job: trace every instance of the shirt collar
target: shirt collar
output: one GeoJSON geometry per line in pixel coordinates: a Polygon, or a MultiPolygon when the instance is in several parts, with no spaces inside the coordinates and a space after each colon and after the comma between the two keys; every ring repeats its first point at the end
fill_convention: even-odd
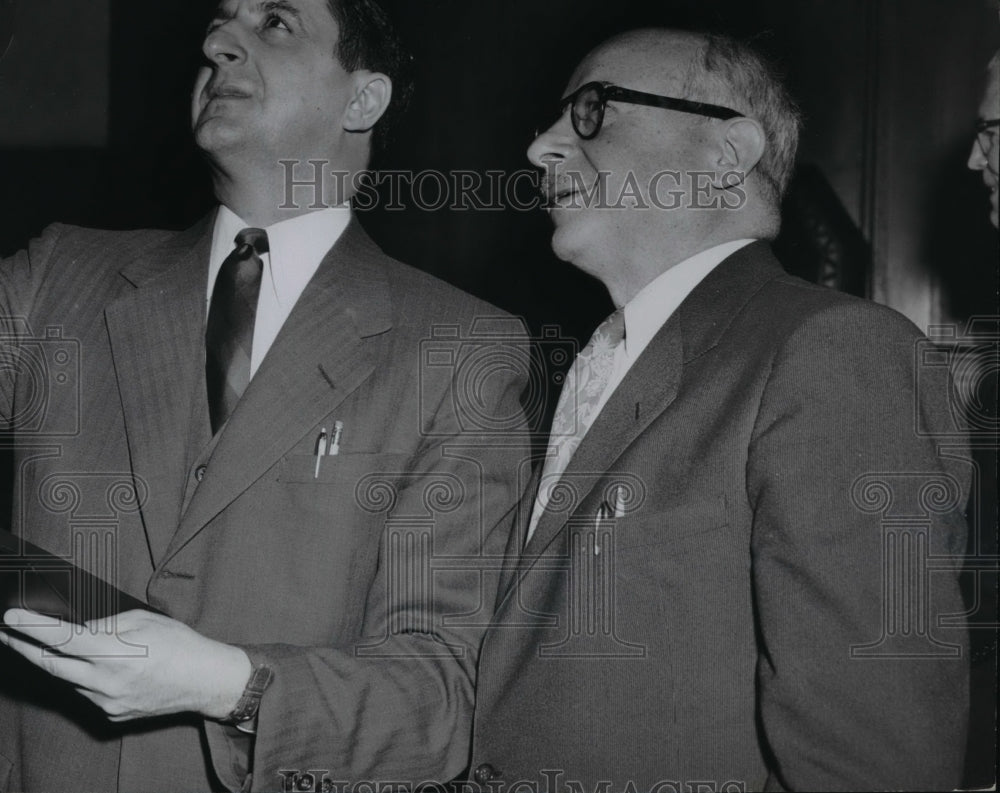
{"type": "Polygon", "coordinates": [[[747,238],[724,243],[702,251],[670,268],[647,285],[624,306],[626,331],[625,350],[629,359],[633,361],[638,358],[659,331],[683,301],[708,274],[723,261],[737,251],[757,240],[747,238]]]}
{"type": "MultiPolygon", "coordinates": [[[[288,305],[295,302],[327,253],[339,239],[350,221],[351,213],[348,203],[303,214],[264,228],[268,235],[269,251],[267,257],[269,266],[265,268],[265,277],[270,277],[270,284],[280,305],[288,305]]],[[[216,218],[210,262],[209,294],[222,263],[233,250],[236,235],[249,225],[223,204],[216,218]]]]}

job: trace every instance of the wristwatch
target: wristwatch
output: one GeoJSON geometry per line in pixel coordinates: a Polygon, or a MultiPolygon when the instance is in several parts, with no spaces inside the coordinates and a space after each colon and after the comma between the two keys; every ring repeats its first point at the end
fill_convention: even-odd
{"type": "Polygon", "coordinates": [[[238,726],[256,719],[262,696],[272,681],[274,676],[272,669],[266,665],[261,664],[254,667],[240,699],[232,711],[222,721],[223,723],[238,726]]]}

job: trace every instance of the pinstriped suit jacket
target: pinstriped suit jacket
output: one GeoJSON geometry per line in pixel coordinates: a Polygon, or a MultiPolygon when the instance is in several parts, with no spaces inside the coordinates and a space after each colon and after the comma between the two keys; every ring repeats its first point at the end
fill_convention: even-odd
{"type": "Polygon", "coordinates": [[[924,341],[912,324],[890,310],[786,276],[765,243],[757,243],[729,257],[696,288],[650,344],[592,425],[524,552],[519,555],[536,485],[527,488],[493,620],[482,649],[471,771],[474,779],[496,785],[527,780],[543,789],[623,791],[953,789],[961,783],[967,712],[967,639],[957,575],[965,545],[964,509],[971,473],[965,435],[948,400],[947,367],[919,365],[924,341]]]}
{"type": "Polygon", "coordinates": [[[310,282],[222,434],[211,440],[204,394],[204,300],[212,218],[185,232],[102,232],[56,226],[0,268],[0,345],[9,363],[0,376],[0,409],[17,450],[14,530],[54,553],[65,555],[208,636],[243,647],[277,674],[262,704],[251,777],[234,753],[228,729],[189,716],[115,727],[68,688],[5,657],[0,699],[0,790],[169,791],[239,788],[278,790],[292,771],[325,770],[332,779],[441,779],[457,773],[467,761],[477,645],[495,594],[495,580],[479,575],[484,553],[500,558],[516,496],[513,472],[524,451],[517,437],[498,444],[490,432],[519,425],[521,376],[507,367],[455,388],[469,355],[490,349],[519,353],[520,332],[468,344],[470,333],[506,324],[500,311],[383,255],[354,220],[310,282]],[[339,455],[315,470],[315,438],[339,420],[344,426],[339,455]],[[449,332],[435,340],[435,326],[442,322],[449,332]],[[427,343],[438,349],[429,364],[427,343]]]}

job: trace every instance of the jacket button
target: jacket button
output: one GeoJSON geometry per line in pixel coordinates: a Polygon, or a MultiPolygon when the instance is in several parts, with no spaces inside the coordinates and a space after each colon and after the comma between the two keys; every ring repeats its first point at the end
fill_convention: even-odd
{"type": "Polygon", "coordinates": [[[196,481],[201,482],[204,478],[207,471],[207,465],[199,465],[195,470],[194,474],[196,481]]]}
{"type": "Polygon", "coordinates": [[[487,763],[483,763],[476,768],[474,774],[474,779],[477,783],[484,784],[499,779],[500,775],[495,767],[487,763]]]}

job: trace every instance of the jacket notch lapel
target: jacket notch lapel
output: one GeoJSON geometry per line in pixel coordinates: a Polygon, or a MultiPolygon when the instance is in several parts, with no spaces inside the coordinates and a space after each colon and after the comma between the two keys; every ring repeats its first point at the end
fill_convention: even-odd
{"type": "Polygon", "coordinates": [[[141,509],[152,561],[155,567],[176,529],[179,518],[187,460],[188,431],[194,394],[200,381],[203,356],[203,333],[211,227],[211,217],[125,268],[121,274],[130,284],[126,293],[107,307],[105,314],[134,476],[147,487],[147,498],[141,509]]]}
{"type": "MultiPolygon", "coordinates": [[[[642,433],[667,410],[678,394],[685,365],[705,354],[718,343],[734,319],[754,294],[770,281],[785,274],[765,241],[758,241],[739,250],[721,263],[690,293],[653,339],[606,404],[576,451],[560,481],[569,480],[570,503],[562,511],[545,510],[514,571],[524,571],[537,561],[586,501],[598,483],[614,477],[613,466],[642,433]]],[[[505,566],[499,602],[510,602],[510,590],[517,576],[505,566]]]]}
{"type": "Polygon", "coordinates": [[[582,507],[599,481],[605,478],[618,459],[654,420],[668,408],[677,395],[683,367],[683,346],[679,319],[675,313],[667,322],[629,371],[596,418],[559,480],[566,488],[564,494],[569,500],[559,512],[549,508],[543,513],[525,550],[525,557],[529,560],[537,558],[566,525],[568,520],[582,507]]]}
{"type": "Polygon", "coordinates": [[[373,338],[392,329],[387,280],[378,258],[382,256],[354,220],[325,258],[289,316],[215,444],[205,478],[191,498],[165,556],[173,556],[223,510],[264,475],[308,433],[373,374],[378,361],[373,338]]]}

